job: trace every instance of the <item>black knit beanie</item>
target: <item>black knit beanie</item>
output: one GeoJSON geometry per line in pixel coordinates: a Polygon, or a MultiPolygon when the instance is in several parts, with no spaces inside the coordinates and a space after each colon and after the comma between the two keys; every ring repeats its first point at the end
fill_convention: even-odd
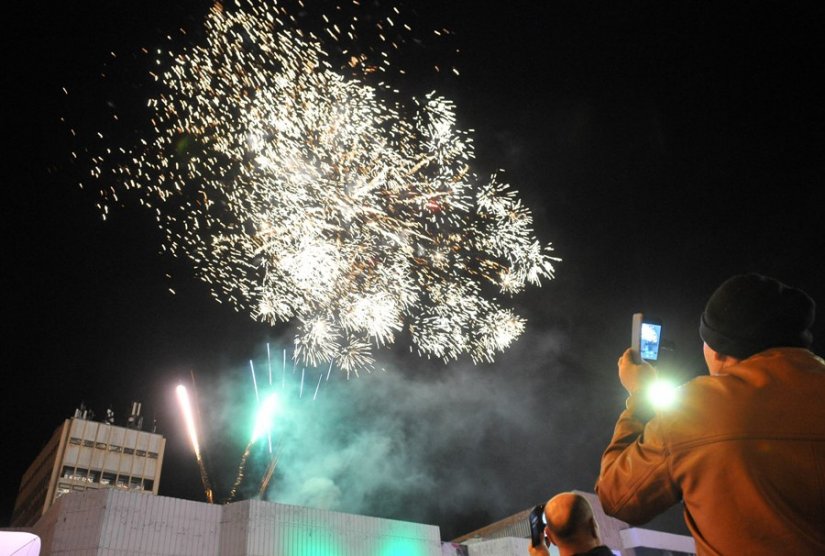
{"type": "Polygon", "coordinates": [[[700,336],[707,345],[719,353],[742,359],[771,347],[800,347],[809,348],[813,340],[811,329],[815,314],[815,302],[803,291],[784,284],[775,279],[754,273],[730,277],[712,294],[700,319],[700,336]]]}

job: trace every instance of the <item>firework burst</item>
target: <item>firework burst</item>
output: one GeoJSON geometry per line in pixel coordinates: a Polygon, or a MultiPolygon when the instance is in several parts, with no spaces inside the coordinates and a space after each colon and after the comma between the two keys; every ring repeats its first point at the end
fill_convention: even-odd
{"type": "MultiPolygon", "coordinates": [[[[496,299],[496,293],[511,295],[554,275],[552,250],[534,238],[532,215],[510,188],[493,177],[483,181],[471,171],[474,154],[472,134],[457,127],[453,103],[434,94],[402,103],[363,77],[375,68],[363,54],[351,56],[351,65],[359,69],[348,74],[331,62],[320,40],[297,29],[283,8],[247,3],[229,9],[216,4],[205,21],[205,41],[161,60],[163,71],[154,76],[164,91],[151,100],[152,134],[131,151],[128,163],[113,165],[103,156],[96,160],[93,176],[114,180],[118,186],[106,189],[100,204],[105,216],[121,188],[136,194],[154,212],[165,237],[164,249],[191,262],[198,277],[209,284],[215,297],[270,325],[296,320],[295,357],[311,366],[330,363],[347,372],[372,366],[375,349],[393,343],[400,333],[408,333],[412,346],[419,354],[449,360],[468,354],[475,361],[490,361],[524,331],[524,320],[496,299]]],[[[331,23],[325,31],[336,41],[346,33],[331,23]]]]}

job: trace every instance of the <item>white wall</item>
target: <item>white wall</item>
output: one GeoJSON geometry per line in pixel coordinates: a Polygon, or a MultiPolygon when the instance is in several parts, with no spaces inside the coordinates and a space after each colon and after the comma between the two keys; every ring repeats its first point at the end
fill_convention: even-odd
{"type": "Polygon", "coordinates": [[[102,489],[70,493],[60,498],[33,529],[43,540],[42,556],[305,556],[311,554],[343,556],[442,556],[439,527],[435,526],[251,500],[221,506],[117,489],[102,489]]]}

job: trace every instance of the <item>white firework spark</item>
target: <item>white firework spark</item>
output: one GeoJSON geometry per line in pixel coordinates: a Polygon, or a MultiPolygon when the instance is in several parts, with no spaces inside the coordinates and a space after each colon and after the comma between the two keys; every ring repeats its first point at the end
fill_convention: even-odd
{"type": "MultiPolygon", "coordinates": [[[[475,361],[490,361],[522,333],[525,321],[495,300],[495,290],[509,295],[553,276],[551,248],[535,240],[531,213],[510,189],[494,177],[484,182],[472,172],[473,144],[470,133],[457,128],[453,103],[434,94],[402,104],[385,99],[381,89],[333,67],[320,41],[286,23],[291,18],[282,8],[252,4],[230,9],[215,5],[205,20],[206,42],[170,56],[168,68],[156,78],[165,91],[151,101],[153,134],[132,152],[133,160],[112,170],[118,183],[139,194],[142,203],[154,210],[169,253],[189,260],[216,297],[268,324],[298,320],[295,357],[312,366],[331,362],[348,372],[373,365],[373,349],[390,344],[405,329],[419,354],[450,360],[467,353],[475,361]]],[[[100,205],[105,215],[116,198],[116,189],[108,189],[100,205]]],[[[362,54],[349,60],[365,74],[373,70],[362,54]]],[[[101,178],[107,165],[101,156],[92,174],[101,178]]],[[[331,23],[326,31],[336,40],[345,33],[331,23]]]]}

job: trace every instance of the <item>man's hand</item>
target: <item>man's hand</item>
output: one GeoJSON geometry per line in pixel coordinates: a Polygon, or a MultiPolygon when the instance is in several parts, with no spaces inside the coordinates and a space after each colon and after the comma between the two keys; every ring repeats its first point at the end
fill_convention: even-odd
{"type": "Polygon", "coordinates": [[[632,349],[628,348],[618,360],[618,372],[620,381],[622,385],[627,391],[631,395],[638,393],[646,386],[657,378],[657,373],[654,367],[646,362],[637,365],[633,360],[632,353],[632,349]]]}
{"type": "Polygon", "coordinates": [[[529,556],[549,556],[549,549],[543,541],[539,546],[533,547],[531,543],[528,547],[529,552],[529,556]]]}

